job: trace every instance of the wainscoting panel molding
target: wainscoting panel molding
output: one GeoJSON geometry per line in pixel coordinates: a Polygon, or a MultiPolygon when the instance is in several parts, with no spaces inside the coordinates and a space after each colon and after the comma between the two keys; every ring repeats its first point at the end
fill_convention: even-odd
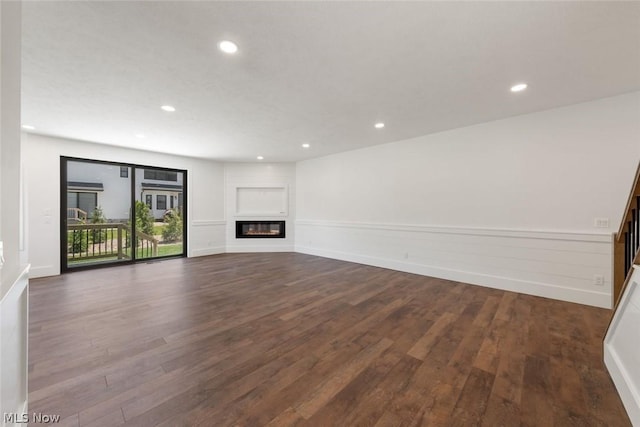
{"type": "Polygon", "coordinates": [[[189,248],[188,257],[195,257],[219,254],[225,252],[225,235],[227,222],[224,220],[191,220],[190,233],[188,237],[188,244],[189,248]]]}
{"type": "Polygon", "coordinates": [[[604,341],[604,361],[634,427],[640,425],[640,348],[638,344],[640,337],[640,331],[638,327],[640,319],[640,271],[639,267],[634,267],[634,271],[619,304],[604,341]]]}
{"type": "Polygon", "coordinates": [[[193,220],[191,223],[193,227],[199,227],[218,226],[226,226],[226,221],[224,220],[193,220]]]}
{"type": "Polygon", "coordinates": [[[578,233],[557,231],[511,230],[338,222],[298,220],[296,224],[296,252],[321,256],[500,289],[607,308],[612,306],[612,270],[611,235],[604,233],[578,233]],[[603,284],[596,284],[599,278],[603,284]]]}
{"type": "Polygon", "coordinates": [[[3,420],[1,425],[18,425],[17,420],[10,421],[5,417],[15,415],[20,416],[27,413],[28,407],[28,353],[29,267],[27,265],[0,301],[0,323],[1,327],[0,362],[0,404],[3,420]]]}

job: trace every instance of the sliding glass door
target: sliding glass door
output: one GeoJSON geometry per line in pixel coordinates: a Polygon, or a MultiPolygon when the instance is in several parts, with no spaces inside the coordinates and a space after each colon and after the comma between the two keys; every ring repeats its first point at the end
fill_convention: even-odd
{"type": "Polygon", "coordinates": [[[141,244],[136,254],[138,259],[145,259],[157,257],[181,255],[184,251],[184,237],[185,233],[183,217],[184,209],[182,203],[184,191],[184,178],[185,174],[181,171],[150,168],[136,168],[135,172],[136,178],[136,235],[141,244]],[[150,248],[149,242],[153,242],[150,248]]]}
{"type": "Polygon", "coordinates": [[[172,256],[185,256],[185,226],[183,220],[185,213],[186,171],[62,157],[61,162],[61,263],[63,271],[172,256]]]}
{"type": "Polygon", "coordinates": [[[131,260],[130,252],[131,240],[131,167],[114,164],[74,160],[68,159],[62,163],[64,179],[62,185],[65,197],[60,199],[66,202],[61,217],[64,223],[63,242],[63,269],[69,269],[91,265],[110,263],[119,263],[131,260]]]}

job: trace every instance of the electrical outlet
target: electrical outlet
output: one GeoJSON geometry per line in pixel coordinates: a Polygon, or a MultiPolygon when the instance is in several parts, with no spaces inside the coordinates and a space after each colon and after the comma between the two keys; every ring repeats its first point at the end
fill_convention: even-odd
{"type": "Polygon", "coordinates": [[[595,218],[594,221],[594,227],[599,228],[609,228],[609,219],[607,218],[595,218]]]}
{"type": "Polygon", "coordinates": [[[594,285],[600,286],[604,286],[605,282],[605,279],[603,275],[594,275],[593,280],[594,285]]]}

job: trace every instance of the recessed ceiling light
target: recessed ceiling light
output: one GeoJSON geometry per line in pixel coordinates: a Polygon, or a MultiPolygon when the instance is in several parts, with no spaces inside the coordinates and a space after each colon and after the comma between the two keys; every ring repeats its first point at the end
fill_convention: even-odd
{"type": "Polygon", "coordinates": [[[237,52],[238,51],[238,47],[236,43],[232,42],[233,41],[223,40],[225,41],[221,41],[218,45],[220,50],[226,53],[232,54],[237,52]]]}
{"type": "Polygon", "coordinates": [[[23,124],[21,127],[26,130],[35,130],[35,127],[30,125],[23,124]]]}
{"type": "Polygon", "coordinates": [[[176,111],[175,107],[174,107],[170,105],[164,105],[160,107],[162,108],[161,109],[168,112],[174,112],[176,111]]]}
{"type": "Polygon", "coordinates": [[[145,138],[146,136],[147,135],[140,133],[138,133],[134,135],[138,138],[145,138]]]}
{"type": "Polygon", "coordinates": [[[263,160],[265,158],[262,156],[257,156],[258,161],[259,160],[263,160]]]}
{"type": "Polygon", "coordinates": [[[310,144],[308,143],[303,143],[302,146],[304,148],[309,148],[310,146],[310,144]]]}
{"type": "Polygon", "coordinates": [[[385,127],[385,124],[381,122],[377,123],[373,126],[377,129],[381,129],[385,127]]]}
{"type": "Polygon", "coordinates": [[[524,90],[527,88],[527,84],[525,83],[521,83],[513,86],[512,86],[510,90],[513,92],[519,92],[524,90]]]}

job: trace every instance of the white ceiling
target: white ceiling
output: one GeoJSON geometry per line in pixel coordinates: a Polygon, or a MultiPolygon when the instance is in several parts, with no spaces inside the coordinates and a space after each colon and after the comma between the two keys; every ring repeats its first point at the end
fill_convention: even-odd
{"type": "Polygon", "coordinates": [[[254,161],[259,154],[267,161],[295,161],[638,90],[640,90],[640,3],[581,2],[23,2],[23,123],[36,126],[35,132],[147,150],[232,161],[254,161]],[[237,42],[240,51],[232,57],[217,50],[217,43],[225,38],[237,42]],[[510,85],[527,81],[530,89],[517,95],[509,91],[510,85]],[[164,103],[177,107],[175,114],[159,110],[164,103]],[[387,125],[380,131],[372,126],[379,120],[387,125]],[[300,148],[304,142],[312,144],[310,149],[300,148]]]}

